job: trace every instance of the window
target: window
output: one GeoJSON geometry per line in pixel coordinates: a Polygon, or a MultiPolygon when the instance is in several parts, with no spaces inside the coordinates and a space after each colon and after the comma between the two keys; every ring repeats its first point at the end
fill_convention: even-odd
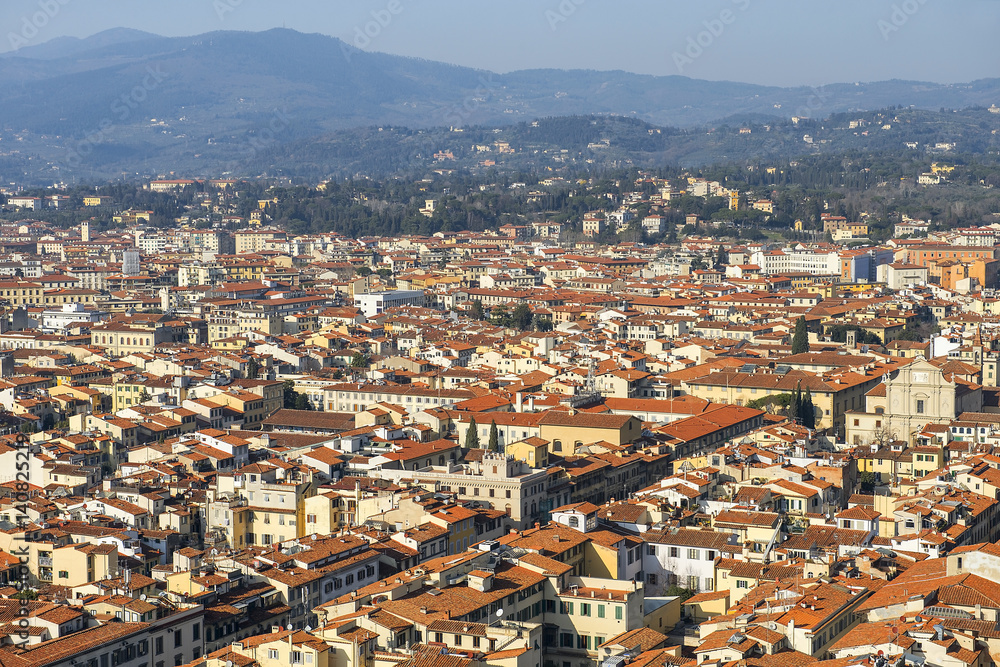
{"type": "Polygon", "coordinates": [[[925,410],[925,401],[919,398],[916,402],[916,414],[924,414],[925,410]]]}
{"type": "Polygon", "coordinates": [[[58,576],[63,579],[68,579],[69,575],[68,571],[59,571],[58,576]]]}
{"type": "Polygon", "coordinates": [[[736,587],[738,589],[745,589],[749,587],[749,582],[746,580],[739,579],[741,580],[737,580],[736,587]]]}
{"type": "Polygon", "coordinates": [[[183,637],[182,632],[179,627],[174,634],[174,647],[180,647],[183,642],[183,637]]]}
{"type": "Polygon", "coordinates": [[[621,606],[615,606],[615,619],[618,620],[622,620],[623,616],[623,610],[621,606]]]}
{"type": "Polygon", "coordinates": [[[573,614],[573,602],[561,602],[561,613],[569,615],[573,614]]]}
{"type": "Polygon", "coordinates": [[[687,551],[687,558],[690,560],[698,560],[698,549],[689,548],[687,551]]]}
{"type": "Polygon", "coordinates": [[[580,616],[591,616],[591,605],[588,603],[580,603],[580,616]]]}
{"type": "Polygon", "coordinates": [[[268,658],[273,660],[277,660],[278,658],[278,650],[274,649],[269,649],[268,652],[268,658]]]}
{"type": "Polygon", "coordinates": [[[569,648],[573,648],[573,633],[560,633],[560,647],[569,648]]]}
{"type": "Polygon", "coordinates": [[[164,651],[163,636],[155,637],[154,648],[155,646],[155,654],[158,655],[162,654],[164,651]]]}
{"type": "Polygon", "coordinates": [[[200,639],[200,624],[195,623],[192,628],[192,639],[196,641],[200,639]]]}
{"type": "MultiPolygon", "coordinates": [[[[605,618],[605,605],[598,605],[597,608],[597,617],[600,618],[605,618]]],[[[655,579],[655,575],[651,575],[654,577],[655,579]]]]}
{"type": "Polygon", "coordinates": [[[675,558],[679,557],[679,548],[677,547],[670,547],[669,552],[670,557],[675,558]]]}

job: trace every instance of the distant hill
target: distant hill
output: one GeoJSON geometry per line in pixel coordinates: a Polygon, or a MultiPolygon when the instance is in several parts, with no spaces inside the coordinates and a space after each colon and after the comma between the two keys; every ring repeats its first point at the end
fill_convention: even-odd
{"type": "Polygon", "coordinates": [[[0,53],[0,58],[16,56],[22,58],[42,60],[51,60],[70,57],[104,47],[155,38],[154,34],[142,31],[124,28],[117,28],[104,31],[83,39],[74,37],[60,37],[38,45],[24,47],[15,51],[0,53]]]}
{"type": "Polygon", "coordinates": [[[717,123],[763,122],[799,116],[822,118],[836,112],[874,110],[892,105],[957,109],[1000,102],[1000,78],[955,85],[900,81],[831,85],[818,90],[696,80],[679,76],[654,77],[620,72],[528,70],[503,75],[429,61],[357,50],[334,38],[279,29],[259,33],[215,32],[194,37],[168,38],[119,28],[84,39],[63,38],[0,56],[0,179],[21,180],[26,172],[39,179],[96,178],[125,171],[158,172],[182,168],[207,173],[230,167],[233,172],[269,153],[339,131],[382,126],[421,128],[460,126],[505,126],[544,117],[617,114],[657,126],[687,128],[717,123]]]}

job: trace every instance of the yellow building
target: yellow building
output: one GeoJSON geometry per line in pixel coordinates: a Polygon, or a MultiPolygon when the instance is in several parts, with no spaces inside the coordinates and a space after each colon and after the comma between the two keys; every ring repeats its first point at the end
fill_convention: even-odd
{"type": "Polygon", "coordinates": [[[574,452],[580,445],[603,441],[609,442],[617,446],[632,442],[641,437],[641,423],[639,419],[630,415],[564,412],[549,411],[539,422],[539,437],[550,442],[553,451],[561,455],[574,452]]]}
{"type": "Polygon", "coordinates": [[[467,508],[455,505],[435,512],[427,517],[429,522],[448,530],[448,554],[461,554],[477,542],[475,523],[476,512],[467,508]]]}
{"type": "Polygon", "coordinates": [[[56,585],[72,587],[118,576],[118,556],[117,545],[111,544],[79,543],[54,548],[51,555],[52,583],[56,585]]]}
{"type": "Polygon", "coordinates": [[[515,459],[526,462],[531,468],[544,468],[548,466],[550,442],[539,437],[531,437],[506,445],[505,452],[508,456],[513,456],[515,459]]]}
{"type": "Polygon", "coordinates": [[[113,216],[113,222],[129,225],[134,225],[140,221],[149,222],[154,211],[145,211],[129,210],[113,216]]]}
{"type": "Polygon", "coordinates": [[[12,306],[38,305],[43,303],[44,287],[38,283],[19,281],[4,281],[0,283],[0,301],[6,302],[12,306]]]}

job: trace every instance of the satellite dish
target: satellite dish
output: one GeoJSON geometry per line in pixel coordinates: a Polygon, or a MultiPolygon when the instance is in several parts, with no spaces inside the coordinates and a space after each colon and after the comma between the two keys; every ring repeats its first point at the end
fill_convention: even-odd
{"type": "Polygon", "coordinates": [[[307,624],[304,629],[307,632],[311,632],[312,630],[312,626],[307,624]]]}
{"type": "Polygon", "coordinates": [[[293,628],[292,623],[291,625],[290,623],[286,625],[286,629],[287,631],[291,631],[293,628]]]}
{"type": "Polygon", "coordinates": [[[142,601],[146,601],[147,597],[146,594],[141,594],[140,596],[140,600],[142,601]]]}
{"type": "Polygon", "coordinates": [[[217,556],[219,552],[217,548],[213,548],[210,553],[213,556],[217,556]]]}
{"type": "Polygon", "coordinates": [[[232,660],[227,660],[226,663],[226,667],[233,667],[233,663],[234,664],[232,660]]]}
{"type": "Polygon", "coordinates": [[[504,610],[501,608],[496,611],[495,614],[498,617],[496,618],[500,618],[503,616],[504,610]]]}

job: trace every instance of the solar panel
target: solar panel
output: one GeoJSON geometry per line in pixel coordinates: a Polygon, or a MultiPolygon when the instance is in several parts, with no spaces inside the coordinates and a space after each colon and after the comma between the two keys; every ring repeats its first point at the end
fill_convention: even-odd
{"type": "Polygon", "coordinates": [[[744,364],[739,371],[741,373],[752,374],[756,370],[756,366],[752,364],[744,364]]]}
{"type": "Polygon", "coordinates": [[[775,373],[780,375],[784,375],[788,373],[792,370],[791,366],[787,365],[780,365],[775,368],[775,373]]]}

